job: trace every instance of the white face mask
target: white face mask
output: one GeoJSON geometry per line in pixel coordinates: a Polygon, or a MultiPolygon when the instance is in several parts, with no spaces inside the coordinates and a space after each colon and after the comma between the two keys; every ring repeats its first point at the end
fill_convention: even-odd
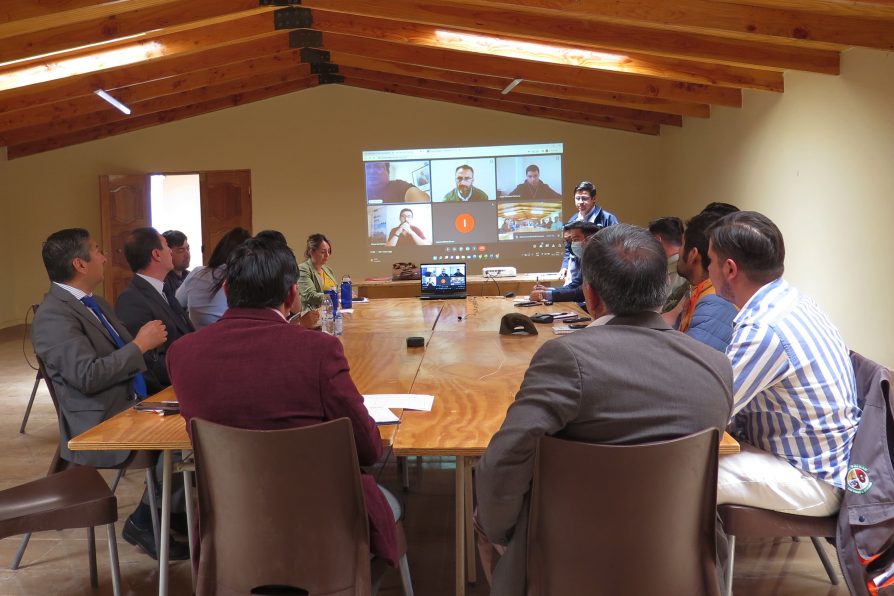
{"type": "Polygon", "coordinates": [[[572,254],[576,256],[578,259],[582,259],[583,255],[584,247],[584,243],[577,241],[571,243],[571,250],[572,254]]]}

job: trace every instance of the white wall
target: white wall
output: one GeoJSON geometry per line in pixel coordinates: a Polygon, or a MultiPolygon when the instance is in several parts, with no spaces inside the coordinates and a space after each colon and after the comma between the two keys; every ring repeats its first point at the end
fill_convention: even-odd
{"type": "Polygon", "coordinates": [[[851,348],[889,366],[894,366],[894,347],[888,336],[894,332],[894,309],[890,298],[894,295],[894,202],[890,199],[894,188],[894,54],[867,50],[853,50],[843,53],[840,77],[789,72],[784,95],[746,91],[743,109],[716,109],[708,121],[686,120],[683,129],[664,132],[665,210],[689,218],[710,201],[723,201],[766,214],[780,227],[786,242],[786,278],[815,299],[839,327],[851,348]]]}

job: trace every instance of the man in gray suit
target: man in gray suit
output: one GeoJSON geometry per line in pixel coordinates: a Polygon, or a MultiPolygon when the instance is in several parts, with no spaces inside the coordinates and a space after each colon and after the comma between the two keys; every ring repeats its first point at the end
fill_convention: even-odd
{"type": "MultiPolygon", "coordinates": [[[[42,256],[51,284],[34,318],[32,335],[35,352],[43,362],[59,401],[60,454],[63,459],[77,464],[110,467],[120,464],[129,456],[130,451],[70,451],[68,440],[133,405],[137,399],[158,388],[158,383],[147,369],[143,355],[163,344],[168,336],[165,326],[160,320],[148,321],[132,336],[104,299],[92,296],[93,289],[103,281],[105,257],[85,229],[76,228],[58,231],[48,237],[42,248],[42,256]]],[[[152,554],[155,549],[149,520],[152,511],[141,503],[125,524],[125,538],[132,543],[139,537],[142,546],[152,554]],[[132,527],[136,522],[142,526],[138,532],[132,527]]],[[[189,554],[184,547],[172,549],[172,558],[185,558],[189,554]]]]}
{"type": "Polygon", "coordinates": [[[670,328],[657,313],[667,297],[666,258],[661,246],[645,229],[620,223],[597,232],[588,242],[583,259],[584,295],[594,322],[586,329],[549,341],[535,354],[514,403],[510,407],[502,427],[493,438],[475,471],[479,523],[493,547],[482,548],[482,559],[488,559],[494,547],[501,555],[493,570],[492,596],[524,596],[526,589],[526,548],[528,509],[535,451],[540,437],[547,435],[582,441],[609,444],[637,444],[681,437],[710,427],[725,429],[732,405],[732,369],[725,355],[670,328]]]}

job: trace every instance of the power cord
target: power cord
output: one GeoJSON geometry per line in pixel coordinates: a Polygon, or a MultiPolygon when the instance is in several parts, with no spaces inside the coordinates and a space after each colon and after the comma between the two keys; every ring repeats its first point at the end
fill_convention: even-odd
{"type": "MultiPolygon", "coordinates": [[[[29,313],[32,313],[32,318],[33,320],[34,306],[28,309],[25,316],[24,327],[22,342],[22,352],[26,362],[32,370],[37,371],[38,367],[34,364],[31,363],[30,359],[26,350],[26,343],[28,335],[29,313]]],[[[34,351],[32,345],[32,354],[34,351]]]]}
{"type": "MultiPolygon", "coordinates": [[[[502,291],[501,293],[500,287],[494,275],[490,275],[488,276],[484,276],[487,281],[488,279],[493,282],[496,286],[497,290],[497,296],[502,296],[502,291]]],[[[484,286],[482,286],[482,294],[480,295],[484,296],[485,294],[484,286]]]]}

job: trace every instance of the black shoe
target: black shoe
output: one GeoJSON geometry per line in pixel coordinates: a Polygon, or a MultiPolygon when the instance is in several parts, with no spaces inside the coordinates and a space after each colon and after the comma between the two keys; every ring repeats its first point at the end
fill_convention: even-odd
{"type": "MultiPolygon", "coordinates": [[[[152,558],[158,560],[153,532],[151,528],[145,530],[139,529],[129,517],[124,526],[122,533],[122,538],[130,544],[137,546],[152,558]]],[[[170,538],[169,545],[169,560],[185,560],[189,559],[189,548],[187,544],[175,541],[170,538]]]]}
{"type": "Polygon", "coordinates": [[[176,539],[177,538],[188,538],[188,523],[186,513],[170,513],[170,528],[176,539]]]}

